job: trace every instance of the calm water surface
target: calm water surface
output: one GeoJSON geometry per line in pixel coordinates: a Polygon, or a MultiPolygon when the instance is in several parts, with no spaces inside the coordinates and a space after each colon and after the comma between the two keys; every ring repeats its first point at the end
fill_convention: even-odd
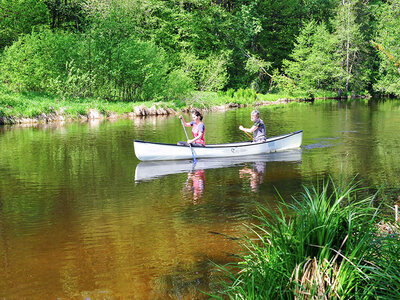
{"type": "MultiPolygon", "coordinates": [[[[303,129],[303,147],[299,150],[249,159],[230,161],[222,160],[192,168],[190,163],[155,165],[139,163],[134,154],[133,139],[172,143],[186,138],[178,118],[173,117],[50,125],[33,127],[0,127],[0,299],[109,299],[122,298],[145,299],[196,299],[204,297],[200,290],[208,291],[217,274],[212,262],[223,264],[233,260],[232,254],[241,251],[237,243],[226,237],[239,237],[247,232],[243,225],[252,223],[257,204],[267,204],[274,210],[278,205],[277,189],[285,200],[298,194],[304,185],[310,185],[330,175],[337,180],[341,176],[347,179],[357,176],[372,193],[382,186],[390,204],[400,195],[400,100],[372,101],[357,101],[317,104],[297,104],[284,107],[260,107],[262,118],[267,125],[268,136],[272,136],[303,129]]],[[[206,138],[207,143],[232,142],[246,140],[246,136],[237,129],[240,124],[250,128],[250,108],[205,114],[206,138]]]]}

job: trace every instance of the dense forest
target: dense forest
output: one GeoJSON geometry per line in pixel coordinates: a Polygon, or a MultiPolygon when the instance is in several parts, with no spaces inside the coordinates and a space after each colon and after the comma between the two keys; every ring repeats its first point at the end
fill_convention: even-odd
{"type": "Polygon", "coordinates": [[[312,98],[321,91],[328,91],[340,96],[369,94],[400,95],[400,0],[190,0],[0,0],[0,85],[3,90],[19,92],[34,91],[72,97],[91,97],[123,101],[172,100],[185,99],[195,91],[225,91],[251,88],[258,93],[283,93],[300,97],[312,98]]]}

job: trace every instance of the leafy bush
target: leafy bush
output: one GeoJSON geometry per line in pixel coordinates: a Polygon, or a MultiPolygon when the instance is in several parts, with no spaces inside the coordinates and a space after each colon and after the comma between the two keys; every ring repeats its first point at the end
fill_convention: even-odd
{"type": "Polygon", "coordinates": [[[6,48],[0,62],[0,67],[2,71],[0,75],[0,80],[4,82],[6,87],[12,90],[19,91],[48,91],[48,87],[53,80],[60,76],[62,78],[66,76],[67,72],[67,63],[73,60],[79,62],[79,56],[78,52],[80,47],[79,39],[74,35],[69,35],[61,33],[54,33],[48,30],[44,30],[37,33],[23,36],[11,46],[6,48]]]}
{"type": "Polygon", "coordinates": [[[229,51],[225,53],[216,54],[214,53],[209,55],[207,58],[201,59],[197,57],[193,54],[181,53],[181,59],[183,67],[188,71],[188,75],[192,78],[196,85],[196,89],[203,91],[217,91],[223,89],[227,83],[228,79],[227,66],[230,54],[229,51]]]}
{"type": "Polygon", "coordinates": [[[231,97],[229,98],[233,98],[234,97],[235,89],[231,88],[226,91],[226,96],[231,97]]]}
{"type": "Polygon", "coordinates": [[[54,93],[60,95],[64,97],[74,98],[81,97],[90,97],[93,95],[95,88],[96,76],[91,74],[90,71],[86,72],[76,67],[74,61],[69,62],[71,63],[66,62],[67,75],[64,77],[58,75],[55,79],[51,79],[49,85],[49,89],[54,93]]]}
{"type": "Polygon", "coordinates": [[[234,93],[233,97],[235,102],[238,103],[253,103],[256,101],[257,97],[256,91],[253,89],[239,89],[234,93]]]}
{"type": "Polygon", "coordinates": [[[111,100],[138,101],[146,101],[178,98],[180,101],[189,95],[189,90],[193,90],[193,81],[184,72],[176,70],[167,75],[169,70],[164,51],[152,43],[139,41],[134,37],[130,37],[117,41],[110,41],[101,36],[101,32],[92,32],[92,36],[67,35],[46,30],[21,37],[16,43],[6,49],[1,59],[0,64],[2,71],[0,78],[8,89],[16,91],[35,91],[48,92],[66,97],[99,97],[111,100]]]}
{"type": "Polygon", "coordinates": [[[182,70],[174,70],[169,73],[166,86],[166,93],[167,99],[173,100],[176,99],[184,99],[190,95],[194,88],[194,84],[192,79],[182,70]]]}
{"type": "Polygon", "coordinates": [[[168,68],[165,58],[164,51],[153,44],[149,42],[142,42],[137,40],[133,37],[129,37],[119,42],[115,45],[97,40],[94,46],[93,53],[93,69],[98,79],[97,85],[102,87],[98,96],[116,100],[120,99],[131,101],[144,101],[160,99],[164,96],[164,90],[168,68]]]}

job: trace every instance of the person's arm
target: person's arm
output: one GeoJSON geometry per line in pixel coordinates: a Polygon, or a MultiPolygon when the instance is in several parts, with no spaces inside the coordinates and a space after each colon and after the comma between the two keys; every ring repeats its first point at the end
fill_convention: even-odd
{"type": "Polygon", "coordinates": [[[193,126],[189,123],[186,123],[183,116],[181,114],[179,117],[182,121],[183,119],[183,122],[185,126],[185,127],[189,127],[193,126]]]}
{"type": "Polygon", "coordinates": [[[250,133],[252,133],[259,127],[254,125],[250,128],[244,128],[241,124],[239,127],[240,130],[250,133]]]}
{"type": "Polygon", "coordinates": [[[196,138],[186,141],[189,143],[193,143],[198,140],[202,137],[202,134],[199,134],[196,138]]]}

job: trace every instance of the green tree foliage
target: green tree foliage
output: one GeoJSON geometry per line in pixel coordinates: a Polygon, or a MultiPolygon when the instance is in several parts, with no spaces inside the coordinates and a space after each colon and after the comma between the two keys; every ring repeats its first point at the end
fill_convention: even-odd
{"type": "Polygon", "coordinates": [[[285,60],[283,64],[285,72],[289,78],[293,79],[293,81],[279,75],[275,75],[275,79],[280,83],[281,87],[288,92],[301,94],[307,97],[311,97],[319,90],[330,90],[334,88],[333,82],[339,78],[341,73],[340,66],[335,49],[337,42],[336,36],[329,33],[324,23],[319,25],[312,21],[306,23],[296,41],[295,48],[290,56],[291,60],[285,60]]]}
{"type": "Polygon", "coordinates": [[[379,73],[377,82],[374,86],[375,90],[386,94],[390,94],[400,96],[400,18],[400,0],[394,0],[393,1],[389,1],[382,6],[378,12],[377,20],[380,20],[378,27],[378,31],[374,45],[378,51],[378,54],[380,58],[379,73]]]}
{"type": "Polygon", "coordinates": [[[192,79],[186,74],[185,70],[179,69],[170,72],[168,75],[166,87],[167,87],[166,96],[168,100],[177,100],[184,99],[189,96],[194,89],[194,83],[192,79]]]}
{"type": "Polygon", "coordinates": [[[48,20],[48,12],[44,2],[40,0],[0,0],[0,51],[6,46],[10,45],[17,40],[19,35],[23,34],[27,34],[31,32],[33,27],[41,25],[47,24],[48,20]]]}
{"type": "Polygon", "coordinates": [[[47,92],[51,92],[48,88],[51,81],[59,76],[63,76],[67,74],[66,63],[73,61],[80,62],[79,52],[81,48],[81,41],[74,35],[59,33],[54,33],[48,30],[23,36],[11,46],[6,48],[0,62],[0,67],[2,71],[0,75],[1,80],[5,82],[10,89],[17,91],[25,91],[29,90],[47,92]]]}
{"type": "Polygon", "coordinates": [[[20,91],[29,90],[42,91],[73,96],[97,96],[112,100],[136,100],[184,98],[188,95],[185,84],[199,91],[217,91],[229,89],[252,88],[259,92],[271,91],[276,83],[287,91],[310,97],[320,90],[335,91],[348,95],[373,88],[381,92],[396,94],[399,87],[396,66],[398,59],[398,0],[383,2],[379,0],[362,1],[358,0],[239,0],[235,1],[183,0],[168,1],[156,0],[37,0],[0,0],[0,54],[1,66],[4,71],[0,76],[2,84],[11,89],[20,91]],[[379,60],[369,40],[374,40],[379,51],[379,60]],[[176,87],[182,93],[179,97],[168,84],[176,87]]]}
{"type": "Polygon", "coordinates": [[[133,38],[128,38],[118,42],[102,42],[101,38],[94,41],[85,40],[78,35],[55,33],[47,30],[39,33],[24,36],[10,47],[6,48],[0,64],[3,71],[0,77],[11,89],[18,91],[28,90],[66,94],[77,96],[86,96],[90,95],[102,97],[107,99],[146,100],[162,98],[164,94],[163,87],[168,70],[163,51],[150,42],[141,42],[133,38]],[[89,91],[81,88],[85,85],[94,87],[89,91]],[[51,91],[50,88],[57,88],[51,91]]]}
{"type": "Polygon", "coordinates": [[[182,67],[186,70],[187,74],[193,81],[196,85],[196,89],[202,91],[216,91],[221,89],[225,86],[228,79],[227,68],[227,63],[229,59],[229,53],[213,54],[203,60],[190,53],[183,52],[181,55],[182,67]]]}
{"type": "Polygon", "coordinates": [[[84,3],[84,0],[41,0],[46,4],[49,14],[49,20],[51,28],[61,28],[66,30],[75,31],[79,31],[82,29],[82,25],[84,17],[81,5],[84,3]]]}
{"type": "MultiPolygon", "coordinates": [[[[133,56],[134,48],[129,49],[123,39],[139,39],[147,42],[142,42],[142,46],[152,42],[154,47],[158,47],[159,54],[155,55],[153,59],[162,59],[162,64],[151,62],[154,72],[147,68],[142,69],[146,72],[146,82],[153,83],[145,85],[153,89],[153,97],[161,95],[161,86],[167,81],[163,80],[170,67],[175,70],[183,69],[185,76],[179,76],[172,81],[168,78],[167,82],[178,84],[176,79],[181,78],[185,83],[188,78],[191,87],[193,82],[198,90],[213,91],[222,89],[228,80],[227,71],[227,64],[229,52],[219,52],[218,47],[222,48],[217,37],[210,32],[213,22],[212,13],[208,14],[213,9],[205,5],[205,1],[190,2],[171,4],[158,1],[151,1],[147,3],[136,1],[107,1],[100,3],[95,0],[87,4],[86,9],[91,25],[90,37],[93,41],[93,47],[92,60],[98,68],[99,77],[105,78],[109,81],[119,81],[118,86],[123,85],[125,91],[133,89],[120,82],[126,80],[120,77],[120,73],[109,72],[116,63],[127,72],[134,67],[141,69],[140,65],[133,66],[129,59],[124,61],[122,55],[126,55],[128,50],[133,56]],[[214,47],[215,51],[203,51],[214,47]],[[204,47],[207,41],[210,45],[204,47]],[[103,62],[102,66],[97,62],[103,62]]],[[[142,100],[149,98],[149,93],[141,93],[141,97],[132,97],[142,100]]],[[[137,81],[133,84],[135,90],[142,89],[142,83],[137,81]]],[[[176,93],[162,96],[171,97],[176,97],[176,93]]],[[[135,49],[141,53],[147,47],[135,49]]],[[[220,8],[215,8],[215,14],[220,13],[220,8]]],[[[138,81],[145,77],[141,75],[136,77],[138,81]]],[[[165,90],[172,91],[167,86],[165,90]]],[[[131,95],[126,99],[132,99],[131,95]]]]}
{"type": "Polygon", "coordinates": [[[260,57],[267,61],[273,62],[272,66],[275,68],[280,67],[282,60],[286,58],[288,53],[293,49],[294,43],[294,37],[299,33],[299,29],[301,24],[302,8],[301,2],[297,0],[273,1],[275,0],[265,0],[260,3],[259,11],[262,17],[261,21],[261,25],[263,29],[258,36],[259,51],[260,57]]]}
{"type": "Polygon", "coordinates": [[[330,19],[334,12],[337,6],[338,0],[301,0],[302,8],[302,20],[306,21],[313,20],[319,22],[323,22],[327,23],[330,19]]]}
{"type": "Polygon", "coordinates": [[[342,75],[340,84],[342,87],[339,91],[339,95],[340,97],[342,88],[347,95],[351,91],[359,91],[364,89],[365,85],[367,71],[363,62],[367,42],[362,30],[362,20],[358,17],[362,15],[362,11],[365,7],[364,2],[357,0],[342,0],[336,12],[336,15],[332,22],[338,41],[337,48],[342,67],[342,75]]]}
{"type": "Polygon", "coordinates": [[[141,42],[132,37],[127,39],[123,40],[114,47],[109,48],[95,47],[94,60],[100,61],[104,59],[108,62],[104,67],[100,64],[96,64],[95,72],[102,79],[99,85],[108,88],[101,96],[111,99],[121,99],[133,101],[142,100],[148,100],[161,98],[163,94],[163,87],[166,82],[165,80],[168,69],[165,59],[164,51],[150,42],[141,42]],[[103,56],[104,52],[107,55],[103,56]]]}
{"type": "Polygon", "coordinates": [[[282,61],[290,52],[293,48],[293,39],[299,32],[301,22],[302,8],[300,1],[286,0],[282,1],[264,0],[258,0],[256,1],[238,1],[232,10],[232,14],[234,18],[233,29],[229,37],[230,45],[234,49],[230,66],[229,71],[231,78],[228,86],[236,88],[247,86],[253,86],[257,85],[260,91],[266,91],[268,87],[270,76],[266,75],[262,65],[266,64],[274,68],[280,68],[282,61]],[[254,62],[254,57],[257,57],[263,61],[259,66],[259,72],[248,71],[249,63],[254,62]]]}
{"type": "Polygon", "coordinates": [[[275,76],[275,81],[279,83],[281,87],[287,91],[310,97],[314,95],[318,90],[337,91],[340,97],[344,91],[345,95],[363,91],[371,80],[371,76],[373,67],[369,58],[366,38],[369,28],[363,21],[361,17],[366,15],[366,6],[358,1],[348,0],[340,2],[335,12],[335,17],[331,19],[330,24],[320,23],[313,21],[306,23],[297,39],[293,52],[289,56],[292,60],[283,60],[283,67],[288,77],[293,79],[294,85],[288,80],[280,75],[275,76]]]}

